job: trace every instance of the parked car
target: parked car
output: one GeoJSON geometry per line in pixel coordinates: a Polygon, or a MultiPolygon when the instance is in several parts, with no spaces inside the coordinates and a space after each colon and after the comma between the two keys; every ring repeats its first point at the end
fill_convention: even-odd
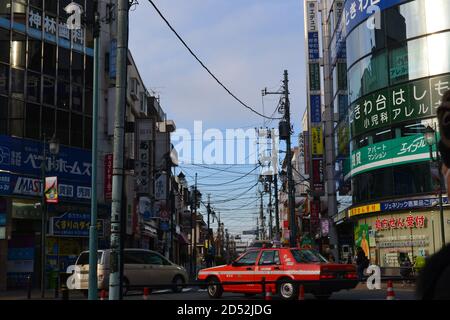
{"type": "MultiPolygon", "coordinates": [[[[143,249],[124,249],[124,264],[123,291],[125,295],[131,286],[160,285],[173,285],[171,287],[174,292],[179,292],[183,289],[179,285],[188,282],[188,274],[184,268],[173,263],[157,252],[143,249]]],[[[111,249],[105,250],[98,250],[97,261],[98,289],[108,289],[109,285],[109,277],[110,259],[111,249]]],[[[84,251],[79,256],[76,262],[76,270],[79,281],[76,289],[83,290],[88,290],[89,264],[89,251],[84,251]]]]}
{"type": "Polygon", "coordinates": [[[316,251],[308,249],[292,248],[269,248],[265,249],[251,249],[235,260],[232,264],[199,270],[198,279],[204,283],[210,298],[220,298],[224,292],[243,293],[247,295],[262,294],[263,290],[262,284],[258,283],[244,284],[220,284],[224,282],[260,282],[264,276],[266,281],[271,282],[266,284],[266,290],[276,294],[285,300],[297,299],[299,292],[299,281],[304,281],[304,293],[311,293],[320,299],[328,299],[332,293],[344,289],[353,289],[358,283],[355,265],[330,263],[316,251]]]}
{"type": "Polygon", "coordinates": [[[255,248],[269,248],[273,247],[273,242],[269,240],[255,240],[249,245],[248,249],[255,248]]]}

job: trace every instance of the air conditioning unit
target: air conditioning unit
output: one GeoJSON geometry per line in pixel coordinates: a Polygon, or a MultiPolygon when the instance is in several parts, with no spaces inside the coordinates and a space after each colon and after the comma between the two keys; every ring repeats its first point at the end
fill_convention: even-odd
{"type": "Polygon", "coordinates": [[[138,91],[139,83],[137,79],[135,78],[131,78],[130,81],[130,95],[133,100],[138,100],[138,91]]]}

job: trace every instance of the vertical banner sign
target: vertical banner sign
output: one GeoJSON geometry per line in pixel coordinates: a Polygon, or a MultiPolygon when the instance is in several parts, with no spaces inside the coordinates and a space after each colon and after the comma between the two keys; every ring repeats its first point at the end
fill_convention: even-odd
{"type": "Polygon", "coordinates": [[[322,128],[320,127],[311,127],[312,150],[312,155],[313,157],[318,156],[322,156],[323,154],[323,139],[322,128]]]}
{"type": "Polygon", "coordinates": [[[57,177],[46,177],[45,180],[45,195],[46,203],[51,203],[55,204],[58,203],[58,186],[57,177]]]}
{"type": "Polygon", "coordinates": [[[321,121],[321,99],[320,95],[310,95],[310,99],[311,119],[311,123],[320,123],[321,121]]]}
{"type": "Polygon", "coordinates": [[[324,181],[323,168],[323,159],[313,159],[313,169],[312,167],[313,173],[313,185],[314,189],[318,191],[322,191],[324,190],[324,186],[323,181],[324,181]]]}
{"type": "Polygon", "coordinates": [[[135,163],[136,180],[137,188],[138,193],[150,193],[149,182],[149,178],[150,174],[149,170],[150,158],[150,142],[153,138],[153,123],[152,119],[137,119],[137,160],[135,163]]]}
{"type": "Polygon", "coordinates": [[[304,149],[305,167],[305,173],[306,175],[310,175],[310,159],[311,161],[310,154],[310,148],[309,137],[309,133],[308,131],[304,131],[303,133],[304,149]]]}
{"type": "Polygon", "coordinates": [[[112,199],[112,183],[113,163],[113,154],[106,154],[104,158],[104,195],[105,201],[113,200],[112,199]]]}
{"type": "Polygon", "coordinates": [[[314,200],[310,202],[311,209],[310,218],[310,222],[312,230],[315,230],[319,223],[320,205],[320,201],[314,200]]]}

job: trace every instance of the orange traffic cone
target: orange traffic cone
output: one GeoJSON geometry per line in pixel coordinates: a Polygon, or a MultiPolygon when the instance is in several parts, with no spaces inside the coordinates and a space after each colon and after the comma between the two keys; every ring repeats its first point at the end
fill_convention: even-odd
{"type": "Polygon", "coordinates": [[[272,300],[272,294],[270,290],[269,290],[265,292],[265,300],[268,301],[272,300]]]}
{"type": "Polygon", "coordinates": [[[305,300],[304,295],[305,294],[304,291],[304,286],[305,285],[301,284],[299,290],[299,295],[298,300],[305,300]]]}
{"type": "Polygon", "coordinates": [[[390,280],[388,281],[387,290],[387,296],[386,300],[395,300],[395,293],[393,288],[393,284],[392,280],[390,280]]]}
{"type": "Polygon", "coordinates": [[[150,292],[149,288],[145,287],[143,291],[143,298],[144,300],[148,300],[148,295],[149,297],[150,292]]]}
{"type": "Polygon", "coordinates": [[[103,289],[102,291],[101,289],[100,296],[100,300],[106,300],[107,296],[107,291],[103,289]]]}

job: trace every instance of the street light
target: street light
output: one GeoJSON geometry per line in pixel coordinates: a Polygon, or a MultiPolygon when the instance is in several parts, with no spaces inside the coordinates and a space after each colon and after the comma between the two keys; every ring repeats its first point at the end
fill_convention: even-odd
{"type": "Polygon", "coordinates": [[[442,193],[443,187],[443,183],[444,179],[442,175],[442,163],[441,158],[438,152],[437,153],[438,148],[437,143],[438,143],[437,134],[436,130],[429,126],[428,125],[424,132],[424,138],[428,146],[429,146],[430,158],[432,162],[438,162],[439,186],[439,201],[440,213],[441,235],[442,247],[446,246],[445,245],[445,236],[444,221],[443,204],[442,193]],[[433,146],[436,146],[436,157],[433,156],[433,146]]]}
{"type": "MultiPolygon", "coordinates": [[[[42,210],[41,219],[41,297],[44,298],[45,296],[45,286],[46,252],[46,243],[47,221],[47,208],[45,194],[46,167],[47,158],[46,151],[46,136],[44,132],[43,139],[43,153],[41,165],[42,177],[42,200],[41,206],[42,210]]],[[[53,137],[48,141],[50,154],[55,155],[59,153],[59,142],[53,134],[53,137]]]]}

